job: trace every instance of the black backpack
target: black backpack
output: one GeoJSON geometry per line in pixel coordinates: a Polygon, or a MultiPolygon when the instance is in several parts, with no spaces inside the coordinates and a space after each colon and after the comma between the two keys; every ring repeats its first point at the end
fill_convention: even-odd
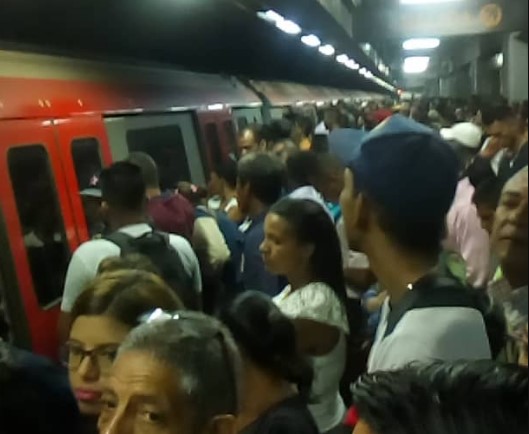
{"type": "Polygon", "coordinates": [[[150,259],[153,264],[160,272],[161,276],[166,282],[175,292],[184,304],[187,309],[198,310],[200,306],[199,295],[194,287],[193,277],[187,272],[177,251],[170,243],[170,238],[169,234],[157,231],[150,232],[140,237],[136,238],[122,232],[117,231],[105,237],[105,239],[117,245],[121,250],[121,258],[131,254],[140,254],[150,259]]]}

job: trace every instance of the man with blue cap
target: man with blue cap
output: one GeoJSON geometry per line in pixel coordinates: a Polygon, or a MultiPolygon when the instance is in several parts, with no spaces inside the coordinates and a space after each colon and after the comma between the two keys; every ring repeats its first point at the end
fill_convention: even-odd
{"type": "Polygon", "coordinates": [[[487,359],[492,357],[483,315],[469,290],[455,280],[442,276],[437,266],[446,227],[446,216],[452,204],[458,183],[459,167],[457,157],[448,144],[434,131],[409,119],[398,115],[391,118],[365,137],[360,147],[351,158],[341,199],[342,208],[350,247],[365,253],[380,284],[389,294],[384,304],[375,342],[369,358],[368,371],[392,370],[417,362],[429,362],[434,360],[487,359]]]}

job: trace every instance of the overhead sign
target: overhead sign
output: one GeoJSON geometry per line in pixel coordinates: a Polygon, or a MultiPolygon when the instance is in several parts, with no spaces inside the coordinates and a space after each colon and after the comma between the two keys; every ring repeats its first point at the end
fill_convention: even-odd
{"type": "Polygon", "coordinates": [[[364,12],[355,15],[353,32],[356,39],[361,40],[392,39],[403,39],[415,37],[440,37],[487,33],[494,32],[523,30],[527,28],[528,0],[497,0],[497,1],[485,4],[453,3],[442,5],[414,6],[394,6],[377,9],[373,8],[364,9],[364,12]]]}

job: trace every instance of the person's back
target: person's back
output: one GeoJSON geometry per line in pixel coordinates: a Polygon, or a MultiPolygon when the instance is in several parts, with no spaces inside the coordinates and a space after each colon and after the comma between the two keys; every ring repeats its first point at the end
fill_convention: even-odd
{"type": "Polygon", "coordinates": [[[346,175],[346,186],[342,195],[342,208],[350,246],[365,253],[380,284],[388,293],[369,363],[369,371],[395,369],[413,362],[429,362],[433,360],[486,359],[491,357],[491,350],[484,317],[472,296],[467,293],[465,287],[456,281],[444,279],[438,269],[438,261],[445,232],[446,216],[452,204],[459,178],[459,167],[456,155],[447,143],[430,129],[400,116],[396,116],[366,137],[359,151],[352,158],[350,168],[346,175]]]}
{"type": "Polygon", "coordinates": [[[293,434],[318,434],[319,432],[305,403],[300,397],[293,397],[282,402],[275,407],[271,409],[258,420],[251,425],[241,430],[239,434],[274,434],[278,433],[293,434]]]}
{"type": "Polygon", "coordinates": [[[146,192],[148,200],[147,207],[148,214],[152,221],[154,227],[158,230],[182,236],[190,241],[193,232],[194,218],[194,209],[190,202],[180,194],[171,192],[162,192],[160,186],[158,169],[156,163],[148,154],[138,152],[129,154],[128,161],[136,165],[141,169],[143,178],[146,186],[146,192]]]}
{"type": "Polygon", "coordinates": [[[280,433],[303,434],[317,434],[318,430],[307,406],[308,397],[313,373],[307,359],[299,352],[294,324],[285,316],[280,311],[268,297],[260,293],[250,291],[239,296],[226,308],[221,313],[221,318],[230,331],[243,356],[243,396],[241,410],[238,421],[239,432],[243,434],[271,434],[280,433]]]}
{"type": "MultiPolygon", "coordinates": [[[[102,261],[107,258],[128,254],[139,253],[148,257],[173,287],[182,291],[179,295],[189,294],[189,297],[182,297],[188,302],[193,298],[198,300],[201,292],[200,268],[196,256],[187,240],[177,235],[155,232],[151,226],[145,222],[145,187],[140,169],[131,163],[120,162],[103,171],[101,175],[101,185],[105,212],[110,231],[109,235],[105,238],[88,241],[80,246],[75,252],[69,264],[61,308],[61,319],[59,329],[61,343],[65,339],[69,326],[69,315],[76,300],[85,287],[96,275],[102,261]],[[183,281],[186,286],[178,287],[183,281]],[[173,276],[175,281],[173,286],[173,276]]],[[[197,301],[191,301],[192,304],[197,304],[197,301]]]]}
{"type": "Polygon", "coordinates": [[[14,349],[5,344],[0,342],[0,434],[18,434],[22,433],[41,434],[76,434],[79,427],[80,417],[75,400],[70,390],[66,373],[62,371],[46,360],[28,353],[14,349]]]}

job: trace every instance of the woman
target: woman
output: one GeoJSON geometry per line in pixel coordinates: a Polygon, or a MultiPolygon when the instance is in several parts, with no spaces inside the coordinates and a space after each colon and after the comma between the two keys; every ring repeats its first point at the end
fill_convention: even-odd
{"type": "Polygon", "coordinates": [[[242,406],[238,420],[238,429],[241,434],[269,434],[281,432],[295,434],[319,434],[318,430],[311,415],[308,410],[304,398],[308,398],[313,377],[312,370],[297,348],[296,331],[291,321],[285,317],[269,298],[259,292],[247,292],[238,297],[221,315],[221,319],[231,332],[241,352],[243,360],[243,393],[242,406]]]}
{"type": "Polygon", "coordinates": [[[356,425],[354,434],[523,434],[529,431],[528,414],[528,369],[486,361],[487,362],[474,362],[437,363],[430,366],[408,368],[394,372],[382,372],[366,376],[355,386],[354,397],[356,406],[350,413],[350,425],[356,425]]]}
{"type": "Polygon", "coordinates": [[[280,309],[295,322],[299,348],[301,352],[311,357],[314,366],[315,378],[312,387],[310,410],[321,432],[341,432],[341,423],[345,414],[345,406],[339,392],[340,381],[345,370],[349,327],[345,305],[346,297],[340,246],[335,227],[322,206],[311,200],[284,199],[271,208],[265,222],[265,239],[261,247],[265,265],[270,272],[287,278],[289,284],[279,296],[274,300],[280,309]]]}
{"type": "Polygon", "coordinates": [[[184,307],[171,289],[156,275],[143,271],[133,271],[129,270],[104,273],[94,280],[79,297],[72,311],[72,325],[66,347],[66,363],[69,369],[70,384],[76,398],[81,413],[86,420],[84,425],[87,433],[95,433],[96,421],[102,406],[101,399],[104,385],[118,348],[130,331],[140,323],[141,316],[158,308],[173,311],[184,307]]]}

